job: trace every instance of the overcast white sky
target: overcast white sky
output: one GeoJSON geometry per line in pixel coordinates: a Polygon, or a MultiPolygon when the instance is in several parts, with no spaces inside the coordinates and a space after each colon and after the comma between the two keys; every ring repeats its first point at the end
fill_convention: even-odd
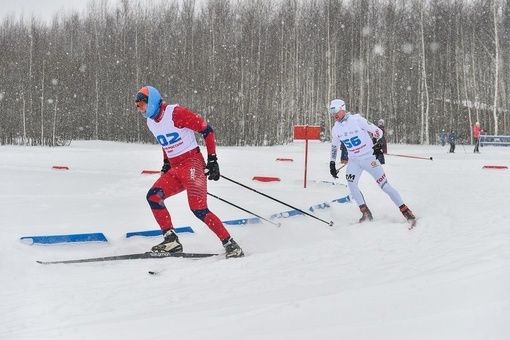
{"type": "MultiPolygon", "coordinates": [[[[50,23],[55,14],[61,14],[61,15],[76,11],[80,14],[84,14],[89,4],[95,3],[99,4],[105,1],[109,8],[113,8],[120,0],[0,0],[0,22],[7,17],[14,15],[17,19],[22,15],[26,18],[31,18],[32,15],[48,23],[50,23]]],[[[140,0],[147,3],[149,2],[158,3],[161,1],[159,0],[140,0]]],[[[171,1],[169,0],[161,0],[162,1],[171,1]]],[[[200,0],[195,3],[199,4],[200,0]]],[[[136,2],[136,0],[131,1],[136,2]]]]}
{"type": "MultiPolygon", "coordinates": [[[[45,21],[50,21],[56,13],[60,13],[64,14],[73,11],[77,11],[80,13],[84,12],[90,0],[10,0],[0,0],[0,19],[2,20],[7,16],[14,15],[17,19],[22,15],[27,18],[33,15],[45,21]]],[[[116,0],[110,0],[109,3],[116,3],[116,0]]]]}

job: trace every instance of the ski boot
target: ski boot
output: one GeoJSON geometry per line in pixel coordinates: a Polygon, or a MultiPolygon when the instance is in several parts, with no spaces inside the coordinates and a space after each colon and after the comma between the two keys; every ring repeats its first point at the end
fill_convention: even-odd
{"type": "Polygon", "coordinates": [[[406,219],[407,221],[410,225],[409,230],[413,229],[416,225],[416,218],[415,216],[409,208],[404,204],[399,207],[399,208],[401,212],[406,219]]]}
{"type": "Polygon", "coordinates": [[[225,256],[227,259],[230,258],[236,258],[243,257],[244,253],[240,246],[230,237],[228,237],[228,238],[222,241],[225,249],[225,256]]]}
{"type": "Polygon", "coordinates": [[[359,206],[361,213],[362,211],[362,216],[359,220],[359,223],[361,223],[367,220],[370,221],[373,219],[371,212],[366,205],[367,204],[363,204],[359,206]]]}
{"type": "Polygon", "coordinates": [[[174,253],[182,252],[183,248],[178,238],[173,229],[168,229],[164,234],[164,241],[159,244],[152,247],[150,251],[157,253],[169,252],[174,253]]]}

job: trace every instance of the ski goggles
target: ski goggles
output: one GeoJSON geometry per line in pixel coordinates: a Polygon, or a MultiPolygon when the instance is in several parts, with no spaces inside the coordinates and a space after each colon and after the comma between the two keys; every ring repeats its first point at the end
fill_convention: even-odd
{"type": "Polygon", "coordinates": [[[136,96],[135,101],[136,103],[141,102],[146,102],[147,104],[148,100],[148,96],[141,92],[138,92],[136,96]]]}
{"type": "Polygon", "coordinates": [[[339,107],[331,107],[329,110],[330,114],[333,115],[339,112],[342,109],[339,107]]]}

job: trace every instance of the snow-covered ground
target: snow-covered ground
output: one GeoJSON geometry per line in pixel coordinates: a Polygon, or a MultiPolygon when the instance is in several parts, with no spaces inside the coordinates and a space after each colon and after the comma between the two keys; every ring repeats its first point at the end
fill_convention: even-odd
{"type": "MultiPolygon", "coordinates": [[[[35,260],[57,260],[144,252],[160,241],[161,237],[125,237],[126,232],[158,229],[144,196],[157,175],[141,175],[142,169],[158,170],[161,166],[161,152],[158,146],[95,141],[76,141],[64,148],[0,146],[0,283],[0,339],[238,339],[480,339],[501,340],[510,338],[510,211],[509,206],[510,170],[482,169],[484,165],[510,165],[510,147],[483,147],[480,154],[472,154],[472,146],[458,145],[456,154],[448,154],[446,146],[389,145],[389,153],[433,157],[433,161],[387,155],[386,175],[419,219],[417,228],[410,232],[398,209],[365,172],[359,184],[374,215],[374,222],[357,224],[360,213],[355,203],[331,203],[335,199],[348,195],[342,169],[340,179],[333,181],[329,173],[329,143],[310,143],[308,181],[304,189],[304,143],[272,147],[218,147],[221,174],[304,211],[316,204],[330,202],[331,208],[314,210],[316,218],[301,216],[273,220],[282,223],[280,227],[267,223],[227,227],[246,253],[246,258],[227,260],[220,256],[206,259],[163,259],[41,266],[35,260]],[[19,240],[23,236],[73,234],[103,232],[110,242],[60,245],[26,245],[19,240]],[[251,180],[255,176],[280,177],[280,182],[265,183],[251,180]],[[69,166],[69,170],[52,170],[55,165],[69,166]],[[279,161],[275,158],[291,158],[295,161],[279,161]],[[334,229],[324,222],[334,221],[334,229]]],[[[179,236],[187,252],[222,252],[221,242],[188,209],[184,193],[166,200],[176,226],[191,226],[196,233],[183,233],[179,236]]],[[[209,183],[209,192],[266,218],[290,208],[224,179],[209,183]]],[[[209,206],[223,221],[254,217],[210,196],[209,206]]]]}

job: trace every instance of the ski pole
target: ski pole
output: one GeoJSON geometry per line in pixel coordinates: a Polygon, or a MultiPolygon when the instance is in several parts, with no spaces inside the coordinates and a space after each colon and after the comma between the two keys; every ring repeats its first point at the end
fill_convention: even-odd
{"type": "Polygon", "coordinates": [[[344,168],[347,164],[348,163],[344,163],[341,167],[336,170],[337,175],[343,167],[344,168]]]}
{"type": "Polygon", "coordinates": [[[395,154],[387,154],[387,155],[400,157],[404,157],[418,159],[431,160],[432,162],[433,158],[434,157],[422,157],[409,155],[395,154]]]}
{"type": "Polygon", "coordinates": [[[207,193],[207,194],[221,201],[237,208],[241,210],[257,217],[278,227],[282,226],[281,225],[280,223],[276,223],[263,217],[252,212],[239,206],[232,203],[219,197],[208,192],[207,193]]]}
{"type": "Polygon", "coordinates": [[[225,176],[221,175],[219,175],[223,178],[231,182],[250,190],[255,192],[265,197],[273,200],[279,203],[296,210],[304,214],[314,218],[320,221],[329,225],[329,226],[333,226],[334,222],[332,221],[328,222],[308,213],[307,212],[288,204],[268,195],[258,191],[250,187],[231,179],[225,176]]]}

